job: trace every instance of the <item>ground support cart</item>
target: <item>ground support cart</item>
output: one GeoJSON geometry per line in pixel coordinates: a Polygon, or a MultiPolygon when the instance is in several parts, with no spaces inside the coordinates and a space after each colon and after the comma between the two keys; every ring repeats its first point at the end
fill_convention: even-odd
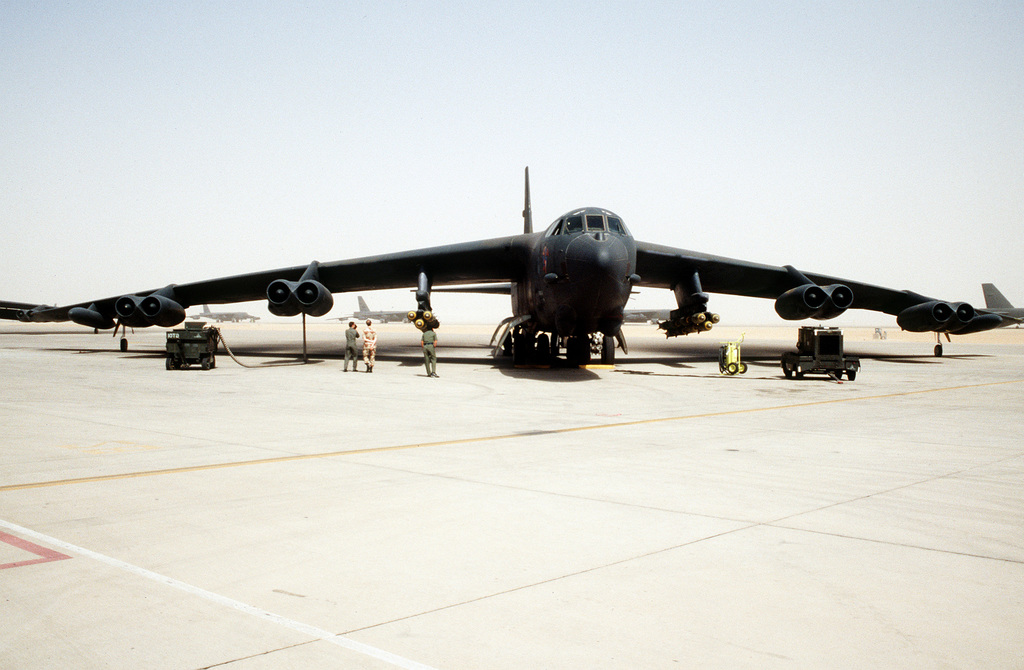
{"type": "Polygon", "coordinates": [[[854,380],[860,367],[859,357],[843,355],[843,333],[839,328],[829,327],[802,326],[798,332],[797,352],[784,352],[781,358],[781,365],[786,378],[794,377],[800,378],[807,374],[825,374],[840,379],[844,373],[850,381],[854,380]]]}
{"type": "Polygon", "coordinates": [[[184,324],[185,328],[168,331],[166,335],[166,370],[186,368],[193,364],[199,364],[204,371],[216,367],[216,355],[219,338],[219,330],[214,327],[206,327],[204,323],[198,322],[189,322],[184,324]]]}
{"type": "Polygon", "coordinates": [[[721,374],[735,375],[736,374],[745,374],[748,368],[747,364],[741,360],[740,348],[746,333],[743,333],[738,341],[723,342],[719,349],[719,369],[721,374]]]}

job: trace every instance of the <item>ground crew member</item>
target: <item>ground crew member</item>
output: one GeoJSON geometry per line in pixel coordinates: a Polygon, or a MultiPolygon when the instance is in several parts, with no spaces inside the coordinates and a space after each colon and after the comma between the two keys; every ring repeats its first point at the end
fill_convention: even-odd
{"type": "Polygon", "coordinates": [[[436,353],[435,348],[438,343],[437,335],[429,326],[423,333],[421,339],[421,345],[423,352],[427,376],[437,378],[436,369],[436,353]]]}
{"type": "Polygon", "coordinates": [[[367,319],[366,323],[366,327],[363,332],[363,358],[367,373],[372,373],[375,359],[377,340],[376,332],[372,327],[371,319],[367,319]]]}
{"type": "Polygon", "coordinates": [[[357,340],[360,336],[359,332],[354,321],[349,321],[349,328],[345,331],[346,341],[344,371],[348,371],[348,365],[350,360],[352,361],[353,371],[357,371],[358,355],[356,346],[357,340]]]}

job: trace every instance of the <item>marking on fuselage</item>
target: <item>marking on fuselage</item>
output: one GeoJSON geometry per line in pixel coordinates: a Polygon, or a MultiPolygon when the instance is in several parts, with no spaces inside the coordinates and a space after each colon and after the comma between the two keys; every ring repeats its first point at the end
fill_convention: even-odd
{"type": "Polygon", "coordinates": [[[508,434],[476,436],[459,439],[404,444],[331,452],[282,456],[278,457],[116,474],[0,486],[0,493],[12,491],[118,480],[249,466],[358,455],[415,449],[507,440],[532,436],[543,436],[588,431],[623,428],[661,423],[795,409],[861,401],[870,401],[910,396],[1024,383],[1024,379],[898,392],[894,393],[820,400],[807,402],[711,412],[669,417],[665,417],[545,430],[523,431],[508,434]]]}

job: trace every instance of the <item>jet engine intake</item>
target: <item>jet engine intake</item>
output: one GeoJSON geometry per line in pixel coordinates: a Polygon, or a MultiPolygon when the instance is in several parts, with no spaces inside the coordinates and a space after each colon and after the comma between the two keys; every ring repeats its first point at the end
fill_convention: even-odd
{"type": "Polygon", "coordinates": [[[805,284],[789,290],[785,292],[776,299],[775,309],[781,318],[788,320],[798,320],[811,318],[824,319],[830,319],[840,315],[853,304],[854,297],[853,292],[849,287],[839,284],[820,286],[813,284],[805,284]]]}

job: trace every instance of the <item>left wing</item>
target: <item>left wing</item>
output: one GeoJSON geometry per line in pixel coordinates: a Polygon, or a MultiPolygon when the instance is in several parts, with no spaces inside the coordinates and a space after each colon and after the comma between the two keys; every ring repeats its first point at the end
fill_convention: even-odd
{"type": "Polygon", "coordinates": [[[999,315],[976,310],[968,303],[937,300],[909,291],[891,289],[816,273],[804,273],[790,266],[773,266],[637,241],[637,269],[642,285],[674,290],[681,307],[703,305],[706,310],[707,296],[702,291],[771,299],[776,300],[776,312],[784,319],[831,318],[848,309],[862,309],[895,315],[900,326],[906,330],[921,332],[930,331],[963,334],[994,328],[1003,322],[999,315]]]}

